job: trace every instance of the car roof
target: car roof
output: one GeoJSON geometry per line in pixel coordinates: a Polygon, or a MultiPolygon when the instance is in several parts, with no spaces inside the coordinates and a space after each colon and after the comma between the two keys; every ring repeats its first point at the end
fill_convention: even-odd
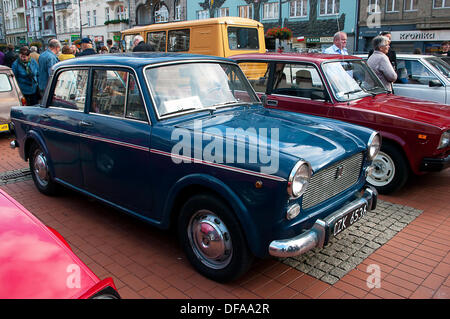
{"type": "Polygon", "coordinates": [[[7,70],[11,70],[12,69],[6,66],[0,65],[0,70],[3,71],[7,70]]]}
{"type": "Polygon", "coordinates": [[[234,61],[224,58],[212,56],[181,53],[142,52],[134,52],[132,53],[120,53],[84,56],[66,60],[58,63],[57,67],[67,66],[86,65],[104,66],[120,64],[122,66],[127,66],[137,68],[151,64],[175,61],[202,60],[213,60],[234,62],[234,61]]]}
{"type": "Polygon", "coordinates": [[[266,60],[268,61],[273,60],[296,61],[300,60],[310,62],[319,63],[331,60],[352,59],[360,59],[359,57],[348,55],[331,54],[315,53],[280,53],[268,52],[266,53],[261,53],[245,54],[235,55],[230,57],[231,59],[240,60],[253,60],[251,59],[266,60]]]}

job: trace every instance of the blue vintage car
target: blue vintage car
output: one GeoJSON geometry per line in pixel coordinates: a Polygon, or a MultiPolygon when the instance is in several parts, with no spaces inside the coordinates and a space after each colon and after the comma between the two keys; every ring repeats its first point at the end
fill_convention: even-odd
{"type": "Polygon", "coordinates": [[[372,159],[377,155],[381,142],[379,134],[370,129],[329,119],[264,108],[239,67],[232,60],[208,56],[165,54],[136,53],[132,54],[94,56],[67,60],[56,65],[40,106],[30,107],[14,107],[10,113],[16,138],[11,147],[18,147],[22,159],[28,160],[36,187],[43,193],[50,195],[56,193],[61,185],[88,195],[164,229],[172,225],[177,228],[181,243],[190,262],[201,274],[218,281],[227,281],[237,278],[247,270],[254,256],[261,257],[271,256],[284,257],[298,255],[316,247],[324,247],[329,239],[347,228],[376,206],[377,192],[366,184],[366,177],[371,171],[372,159]]]}

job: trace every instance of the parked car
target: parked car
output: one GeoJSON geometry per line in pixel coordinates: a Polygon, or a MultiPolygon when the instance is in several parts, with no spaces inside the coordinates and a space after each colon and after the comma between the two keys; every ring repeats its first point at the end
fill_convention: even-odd
{"type": "MultiPolygon", "coordinates": [[[[397,95],[430,101],[450,105],[450,66],[443,58],[429,55],[405,54],[397,54],[397,72],[398,76],[397,81],[393,84],[395,96],[397,95]]],[[[358,56],[367,59],[367,55],[356,55],[358,56]]]]}
{"type": "Polygon", "coordinates": [[[157,53],[129,53],[72,59],[57,64],[46,91],[41,107],[15,107],[11,112],[16,140],[11,144],[29,164],[36,187],[44,194],[54,194],[60,185],[75,189],[161,228],[176,227],[181,243],[191,264],[203,275],[218,281],[227,281],[237,278],[247,270],[254,257],[299,255],[313,248],[325,246],[329,239],[361,218],[376,206],[377,191],[366,185],[366,177],[372,169],[371,164],[379,149],[381,142],[379,134],[370,129],[334,120],[264,108],[237,64],[226,58],[197,55],[157,53]]]}
{"type": "Polygon", "coordinates": [[[74,298],[85,299],[89,298],[98,299],[120,299],[112,278],[100,280],[72,251],[69,245],[57,231],[43,224],[25,208],[4,191],[0,189],[0,299],[69,299],[74,298]]]}
{"type": "Polygon", "coordinates": [[[10,111],[12,106],[26,105],[26,102],[18,85],[13,72],[9,67],[0,65],[0,133],[9,132],[10,115],[10,111]]]}
{"type": "MultiPolygon", "coordinates": [[[[450,106],[389,94],[375,74],[361,58],[350,56],[315,54],[266,54],[241,55],[230,57],[239,63],[251,81],[252,85],[265,102],[265,106],[272,109],[286,110],[338,119],[365,126],[379,131],[383,138],[381,150],[374,162],[375,170],[368,178],[368,182],[377,188],[380,193],[390,193],[401,188],[411,173],[422,174],[428,171],[441,171],[450,165],[450,106]]],[[[400,55],[397,63],[400,67],[403,62],[400,55]]]]}

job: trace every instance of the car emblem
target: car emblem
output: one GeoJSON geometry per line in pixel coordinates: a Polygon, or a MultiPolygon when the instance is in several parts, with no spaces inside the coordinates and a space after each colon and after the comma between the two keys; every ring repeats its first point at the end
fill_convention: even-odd
{"type": "Polygon", "coordinates": [[[336,170],[335,177],[335,179],[340,179],[338,178],[342,177],[344,168],[343,165],[339,165],[336,170]]]}

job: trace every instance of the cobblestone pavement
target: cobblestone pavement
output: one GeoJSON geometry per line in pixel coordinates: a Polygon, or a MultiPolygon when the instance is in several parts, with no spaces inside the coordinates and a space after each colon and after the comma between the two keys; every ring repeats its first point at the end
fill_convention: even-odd
{"type": "Polygon", "coordinates": [[[401,205],[378,200],[377,208],[373,211],[368,212],[366,216],[344,232],[331,239],[328,245],[322,249],[316,249],[308,252],[300,256],[280,259],[281,262],[331,285],[337,282],[349,272],[354,269],[375,251],[392,238],[424,211],[401,205]]]}
{"type": "MultiPolygon", "coordinates": [[[[38,192],[26,170],[28,163],[19,158],[17,150],[8,148],[12,137],[2,135],[0,139],[0,187],[46,224],[59,231],[66,239],[74,251],[100,278],[112,276],[122,298],[151,298],[232,299],[247,298],[298,299],[383,298],[387,299],[408,298],[450,298],[450,255],[448,241],[450,237],[450,169],[410,179],[404,189],[390,196],[380,196],[379,213],[364,220],[352,231],[359,232],[350,245],[346,247],[339,240],[318,253],[327,256],[325,251],[332,249],[337,252],[332,256],[339,259],[342,253],[348,254],[349,258],[335,266],[347,273],[325,269],[335,278],[319,276],[322,280],[316,278],[313,272],[299,270],[276,259],[256,260],[249,272],[233,283],[221,284],[209,280],[196,273],[187,261],[177,242],[174,233],[170,231],[161,231],[138,220],[79,194],[69,191],[57,197],[47,197],[38,192]],[[379,267],[381,283],[378,287],[369,285],[370,269],[374,265],[379,267]],[[390,222],[386,216],[379,217],[385,213],[395,219],[390,222]],[[372,253],[367,248],[375,249],[372,253]],[[345,261],[354,262],[347,265],[345,261]],[[372,241],[370,235],[375,236],[372,241]]],[[[326,258],[325,264],[339,263],[336,259],[326,258]]],[[[305,261],[302,265],[315,264],[314,257],[305,261]]],[[[352,234],[341,233],[343,239],[352,234]]]]}

